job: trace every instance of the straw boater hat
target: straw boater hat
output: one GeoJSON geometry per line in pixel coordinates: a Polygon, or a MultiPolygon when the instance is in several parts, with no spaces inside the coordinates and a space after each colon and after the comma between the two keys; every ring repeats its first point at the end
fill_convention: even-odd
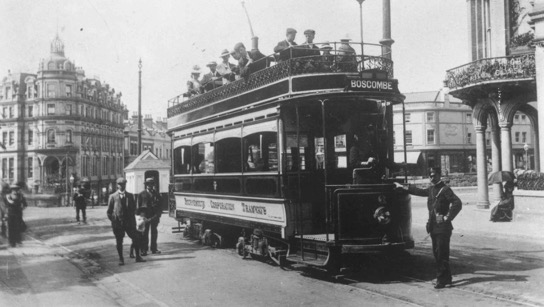
{"type": "Polygon", "coordinates": [[[150,184],[154,184],[154,178],[148,178],[145,180],[145,184],[147,185],[150,184]]]}
{"type": "Polygon", "coordinates": [[[200,71],[200,67],[198,65],[194,65],[193,68],[192,72],[190,73],[194,74],[198,74],[202,73],[200,71]]]}
{"type": "Polygon", "coordinates": [[[328,41],[327,41],[322,44],[320,49],[333,49],[330,45],[328,41]]]}
{"type": "Polygon", "coordinates": [[[230,52],[226,49],[224,49],[221,54],[220,57],[230,56],[230,52]]]}

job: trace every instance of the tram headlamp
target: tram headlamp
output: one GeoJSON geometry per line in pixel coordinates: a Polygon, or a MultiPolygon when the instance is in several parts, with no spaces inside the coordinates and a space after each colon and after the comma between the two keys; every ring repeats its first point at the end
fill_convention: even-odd
{"type": "Polygon", "coordinates": [[[373,217],[374,215],[374,218],[378,223],[382,225],[386,225],[390,223],[391,222],[391,218],[390,213],[385,207],[378,207],[375,211],[373,217]]]}

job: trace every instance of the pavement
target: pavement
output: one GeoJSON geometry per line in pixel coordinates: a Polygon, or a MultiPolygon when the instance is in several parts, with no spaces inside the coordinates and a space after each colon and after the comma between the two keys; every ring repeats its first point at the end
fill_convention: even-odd
{"type": "MultiPolygon", "coordinates": [[[[124,277],[123,272],[131,267],[146,264],[132,263],[133,259],[125,257],[126,267],[118,267],[115,246],[115,241],[106,216],[106,207],[94,207],[87,210],[88,224],[76,224],[74,208],[68,207],[56,207],[50,208],[28,207],[24,212],[24,218],[29,228],[24,234],[23,245],[12,248],[7,246],[7,239],[0,237],[0,306],[164,306],[124,277]]],[[[514,222],[493,223],[489,221],[490,209],[477,209],[476,204],[476,193],[474,189],[454,189],[463,202],[463,209],[453,222],[455,228],[454,233],[460,235],[482,234],[494,237],[505,237],[514,241],[535,242],[544,243],[544,225],[542,221],[543,215],[520,211],[515,212],[514,222]]],[[[426,198],[412,196],[412,216],[414,228],[423,228],[427,218],[426,198]]],[[[159,225],[159,244],[166,233],[171,235],[172,229],[178,223],[165,212],[159,225]]],[[[130,241],[127,237],[124,242],[126,255],[128,253],[130,241]]],[[[415,237],[416,244],[427,239],[422,237],[415,237]]],[[[419,231],[417,236],[424,236],[423,232],[419,231]]]]}

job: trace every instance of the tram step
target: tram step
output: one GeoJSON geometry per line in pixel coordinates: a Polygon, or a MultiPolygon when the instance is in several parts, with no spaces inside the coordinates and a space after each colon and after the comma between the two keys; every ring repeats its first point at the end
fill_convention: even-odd
{"type": "Polygon", "coordinates": [[[327,258],[326,256],[318,257],[316,258],[311,256],[306,253],[305,252],[304,258],[301,254],[297,253],[298,254],[292,254],[286,257],[287,260],[292,262],[308,264],[308,265],[319,266],[324,266],[327,258]]]}
{"type": "Polygon", "coordinates": [[[186,225],[184,224],[180,224],[182,223],[178,222],[178,226],[174,227],[172,227],[172,233],[181,233],[185,232],[186,229],[186,225]]]}

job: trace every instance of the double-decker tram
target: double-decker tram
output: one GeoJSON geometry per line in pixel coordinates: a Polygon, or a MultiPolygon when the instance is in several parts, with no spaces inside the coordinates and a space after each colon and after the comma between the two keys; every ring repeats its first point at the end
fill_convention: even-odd
{"type": "Polygon", "coordinates": [[[171,198],[171,213],[185,228],[186,233],[216,246],[225,245],[227,237],[239,238],[236,247],[241,256],[269,257],[281,265],[287,260],[335,270],[349,261],[355,261],[364,253],[403,251],[414,246],[411,230],[411,211],[409,195],[395,192],[393,173],[394,169],[392,107],[403,102],[404,96],[399,93],[397,80],[393,79],[393,66],[391,60],[380,56],[350,54],[347,61],[344,43],[336,43],[330,52],[309,54],[293,48],[288,58],[276,62],[272,57],[265,58],[261,68],[240,79],[197,96],[186,98],[181,95],[169,101],[168,124],[173,144],[171,198]]]}

